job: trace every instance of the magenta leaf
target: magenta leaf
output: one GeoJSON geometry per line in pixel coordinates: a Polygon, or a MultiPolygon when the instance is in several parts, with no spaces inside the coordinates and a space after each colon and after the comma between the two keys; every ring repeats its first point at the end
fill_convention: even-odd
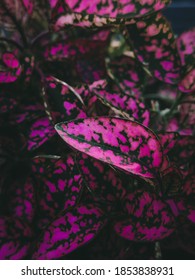
{"type": "Polygon", "coordinates": [[[71,25],[83,27],[101,27],[107,25],[119,24],[123,23],[135,23],[135,18],[139,18],[149,14],[154,13],[162,9],[170,3],[170,0],[163,1],[159,0],[154,3],[153,1],[147,1],[141,2],[137,0],[133,0],[125,1],[127,0],[120,1],[120,3],[110,0],[105,3],[104,1],[100,0],[95,1],[95,3],[88,0],[74,1],[69,0],[67,1],[61,2],[61,4],[52,3],[53,10],[52,11],[52,19],[54,27],[56,31],[64,27],[64,26],[71,25]]]}
{"type": "Polygon", "coordinates": [[[186,67],[192,66],[195,60],[195,28],[192,28],[192,29],[188,31],[181,34],[177,39],[177,45],[179,53],[181,60],[182,66],[188,66],[186,67]]]}
{"type": "Polygon", "coordinates": [[[103,39],[96,38],[91,37],[86,39],[82,38],[72,39],[66,39],[65,41],[61,42],[51,45],[47,46],[44,52],[44,56],[47,61],[59,61],[66,62],[67,59],[68,63],[72,62],[77,73],[81,81],[87,83],[91,83],[97,80],[104,78],[106,74],[106,70],[104,58],[105,56],[108,36],[103,39]]]}
{"type": "Polygon", "coordinates": [[[79,153],[77,156],[77,161],[79,169],[80,169],[83,180],[92,196],[95,201],[106,202],[107,207],[110,207],[110,204],[114,204],[118,201],[125,195],[126,189],[127,181],[125,181],[124,174],[122,176],[116,171],[108,165],[92,158],[83,153],[79,153]]]}
{"type": "Polygon", "coordinates": [[[192,93],[187,95],[183,98],[179,108],[180,114],[180,122],[185,124],[186,127],[193,126],[195,122],[195,95],[192,93]]]}
{"type": "Polygon", "coordinates": [[[179,134],[174,132],[168,132],[170,133],[166,132],[168,133],[158,133],[158,136],[160,140],[162,147],[163,145],[163,150],[164,154],[166,154],[170,151],[171,151],[172,147],[173,149],[178,140],[179,136],[179,134]]]}
{"type": "Polygon", "coordinates": [[[123,17],[127,18],[138,17],[152,13],[158,11],[162,9],[170,3],[170,0],[164,0],[166,1],[159,0],[155,1],[146,0],[148,1],[128,0],[122,0],[119,2],[115,2],[111,0],[106,1],[106,2],[102,0],[97,0],[92,2],[89,0],[80,0],[82,1],[76,0],[75,1],[69,0],[64,0],[64,1],[69,7],[73,12],[78,13],[90,15],[97,15],[101,17],[105,17],[118,18],[123,17]]]}
{"type": "Polygon", "coordinates": [[[33,222],[36,208],[36,201],[35,194],[34,183],[30,177],[28,177],[25,182],[19,181],[14,183],[11,187],[10,193],[9,198],[10,196],[9,203],[9,207],[8,205],[9,213],[10,215],[15,218],[19,218],[24,221],[31,223],[33,222]]]}
{"type": "Polygon", "coordinates": [[[179,90],[183,92],[190,93],[195,91],[195,69],[193,69],[186,74],[186,75],[181,81],[179,85],[179,90]]]}
{"type": "Polygon", "coordinates": [[[157,13],[157,14],[147,19],[141,20],[136,23],[136,24],[128,26],[128,30],[130,38],[134,46],[134,50],[140,62],[147,66],[154,76],[156,78],[167,83],[173,84],[177,83],[180,77],[180,62],[175,40],[174,35],[168,22],[161,14],[157,13]]]}
{"type": "Polygon", "coordinates": [[[22,71],[20,63],[15,53],[5,52],[1,55],[0,63],[1,61],[0,76],[0,83],[11,83],[16,81],[20,75],[22,71]]]}
{"type": "Polygon", "coordinates": [[[11,240],[3,242],[3,244],[0,244],[0,260],[20,260],[25,259],[29,252],[30,244],[29,242],[20,241],[16,240],[11,240]]]}
{"type": "Polygon", "coordinates": [[[110,92],[108,88],[108,90],[100,89],[93,90],[95,91],[93,91],[96,95],[103,103],[111,108],[114,112],[120,116],[133,120],[138,121],[144,125],[148,127],[150,119],[150,114],[143,103],[139,100],[137,99],[133,96],[125,95],[119,92],[110,92]]]}
{"type": "Polygon", "coordinates": [[[124,119],[103,117],[97,118],[90,118],[83,120],[79,120],[72,122],[57,124],[55,127],[59,135],[71,146],[82,152],[83,152],[95,158],[120,168],[131,173],[147,178],[153,178],[160,167],[162,163],[162,148],[157,138],[153,132],[139,123],[124,119]]]}
{"type": "Polygon", "coordinates": [[[4,216],[5,217],[0,217],[0,259],[3,260],[8,259],[13,260],[22,259],[26,257],[28,253],[30,245],[29,241],[32,234],[31,230],[28,225],[21,220],[16,218],[8,218],[4,216]]]}
{"type": "Polygon", "coordinates": [[[124,55],[119,58],[110,62],[108,66],[109,70],[111,73],[113,77],[113,82],[117,82],[116,85],[126,94],[133,95],[136,97],[140,97],[143,91],[145,82],[145,78],[146,74],[142,68],[140,66],[135,59],[134,59],[124,55]]]}
{"type": "Polygon", "coordinates": [[[66,255],[95,238],[95,237],[106,223],[106,219],[104,215],[101,210],[93,205],[80,205],[76,207],[78,208],[73,208],[67,212],[61,212],[59,216],[55,218],[55,219],[46,229],[36,245],[36,248],[33,254],[32,259],[58,259],[66,255]]]}
{"type": "Polygon", "coordinates": [[[75,93],[74,89],[64,83],[64,84],[57,81],[53,78],[51,77],[47,77],[46,80],[47,85],[46,90],[46,95],[48,102],[49,107],[51,116],[52,116],[52,120],[56,123],[63,119],[64,120],[80,119],[88,117],[87,116],[84,106],[82,102],[82,97],[80,97],[79,93],[75,93]]]}
{"type": "Polygon", "coordinates": [[[48,223],[52,219],[61,211],[69,208],[70,207],[74,207],[80,197],[83,185],[81,176],[75,162],[74,155],[70,154],[63,159],[49,159],[42,157],[35,158],[33,161],[33,169],[37,187],[37,192],[39,212],[39,224],[41,227],[48,223]]]}
{"type": "Polygon", "coordinates": [[[28,151],[37,149],[39,147],[51,138],[56,134],[53,126],[50,122],[48,118],[49,117],[43,117],[38,119],[31,125],[31,126],[27,135],[27,149],[30,150],[28,151]]]}
{"type": "Polygon", "coordinates": [[[124,210],[128,213],[128,217],[122,221],[118,221],[114,226],[115,231],[122,237],[130,240],[137,241],[154,241],[158,240],[163,239],[168,236],[174,231],[175,227],[174,218],[167,205],[162,201],[154,195],[146,192],[140,191],[128,195],[125,199],[123,204],[124,206],[124,210]]]}
{"type": "Polygon", "coordinates": [[[28,13],[29,14],[31,15],[33,11],[34,5],[33,1],[31,0],[22,0],[22,2],[28,13]]]}

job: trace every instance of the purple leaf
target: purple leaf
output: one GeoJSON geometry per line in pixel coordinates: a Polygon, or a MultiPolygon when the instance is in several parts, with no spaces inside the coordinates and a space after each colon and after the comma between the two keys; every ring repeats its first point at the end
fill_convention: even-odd
{"type": "Polygon", "coordinates": [[[156,78],[167,83],[173,84],[177,83],[180,78],[180,62],[175,40],[174,35],[168,22],[161,14],[157,13],[157,14],[149,18],[138,21],[136,24],[128,26],[128,30],[129,34],[134,46],[136,55],[140,62],[147,66],[154,76],[156,78]]]}
{"type": "Polygon", "coordinates": [[[22,241],[14,240],[8,240],[10,241],[6,241],[2,244],[0,244],[0,260],[21,260],[25,258],[28,254],[30,246],[30,244],[31,243],[22,241]]]}
{"type": "Polygon", "coordinates": [[[44,232],[42,237],[41,237],[36,245],[35,251],[32,257],[34,259],[58,259],[66,255],[95,238],[95,237],[105,224],[106,220],[101,210],[93,205],[81,205],[66,212],[61,212],[59,216],[50,224],[44,232]]]}
{"type": "Polygon", "coordinates": [[[145,78],[146,75],[144,71],[137,62],[136,60],[127,56],[122,56],[115,61],[111,61],[108,66],[114,78],[113,82],[117,81],[119,85],[121,90],[126,94],[133,95],[139,98],[142,93],[144,88],[145,78]]]}
{"type": "Polygon", "coordinates": [[[31,223],[33,221],[35,212],[36,205],[35,194],[34,185],[32,180],[29,176],[24,183],[22,181],[14,182],[12,187],[11,185],[9,204],[8,207],[10,215],[15,218],[19,218],[24,221],[31,223]]]}
{"type": "Polygon", "coordinates": [[[146,192],[141,191],[127,195],[123,204],[125,210],[128,214],[128,218],[122,221],[117,222],[114,226],[115,231],[121,236],[127,239],[135,241],[154,241],[158,240],[163,239],[171,234],[175,230],[175,225],[173,217],[170,211],[168,206],[162,201],[154,195],[146,192]]]}
{"type": "Polygon", "coordinates": [[[27,142],[27,149],[30,150],[28,151],[37,149],[39,147],[51,138],[56,134],[53,126],[50,122],[48,118],[49,117],[42,117],[34,122],[31,126],[28,133],[27,142]]]}
{"type": "Polygon", "coordinates": [[[88,117],[87,116],[84,106],[82,103],[82,98],[77,91],[72,88],[64,83],[64,84],[57,81],[53,78],[51,77],[47,77],[46,80],[47,85],[46,90],[46,95],[48,102],[49,107],[51,116],[52,116],[52,120],[56,123],[63,119],[64,120],[80,119],[88,117]]]}
{"type": "Polygon", "coordinates": [[[83,152],[95,158],[120,168],[131,173],[139,175],[146,178],[154,178],[156,173],[161,166],[162,162],[162,149],[160,144],[154,133],[147,128],[136,122],[115,118],[100,117],[98,118],[90,118],[83,120],[78,120],[74,122],[56,124],[56,129],[59,135],[71,146],[82,152],[83,152]]]}
{"type": "Polygon", "coordinates": [[[94,200],[99,201],[106,201],[107,205],[110,206],[109,203],[113,204],[120,200],[124,196],[126,192],[126,186],[127,182],[125,182],[124,175],[120,176],[115,170],[108,165],[94,159],[80,152],[77,158],[78,166],[81,171],[81,174],[85,183],[90,191],[92,195],[94,200]]]}
{"type": "Polygon", "coordinates": [[[52,219],[61,211],[69,208],[74,206],[80,197],[83,185],[82,179],[79,171],[77,167],[74,159],[74,155],[70,154],[64,159],[57,160],[53,159],[48,159],[41,157],[37,158],[33,160],[33,169],[36,182],[37,186],[37,192],[39,212],[40,226],[45,226],[45,222],[49,223],[48,222],[52,219]]]}
{"type": "Polygon", "coordinates": [[[191,71],[186,74],[186,75],[181,81],[179,85],[179,90],[183,92],[190,93],[195,91],[195,69],[192,69],[191,71]]]}
{"type": "Polygon", "coordinates": [[[138,121],[144,125],[147,126],[149,125],[150,115],[149,111],[146,109],[144,104],[133,96],[130,96],[122,94],[118,92],[109,92],[108,90],[100,89],[95,90],[94,88],[94,92],[97,96],[103,103],[111,108],[114,112],[120,116],[133,120],[138,121]]]}
{"type": "Polygon", "coordinates": [[[96,0],[92,2],[89,0],[80,0],[82,1],[77,0],[71,1],[73,0],[64,0],[65,3],[69,6],[72,11],[76,13],[80,13],[92,15],[97,15],[101,17],[105,17],[118,18],[123,17],[127,18],[138,17],[152,13],[162,9],[170,3],[170,0],[163,1],[161,0],[154,1],[148,0],[144,0],[140,1],[136,0],[120,0],[120,2],[115,2],[111,0],[106,1],[106,2],[102,0],[96,0]]]}
{"type": "Polygon", "coordinates": [[[22,2],[28,13],[29,14],[31,15],[33,11],[34,5],[33,1],[31,0],[22,0],[22,2]]]}
{"type": "Polygon", "coordinates": [[[54,7],[52,15],[53,22],[54,28],[56,31],[64,27],[64,26],[71,25],[83,27],[101,27],[107,25],[121,24],[128,23],[128,24],[135,23],[135,18],[143,17],[144,16],[153,13],[162,9],[170,3],[170,0],[163,1],[159,0],[154,3],[152,0],[144,1],[133,0],[125,1],[127,0],[120,1],[120,3],[110,0],[105,3],[104,1],[100,0],[95,1],[95,3],[88,0],[77,1],[65,0],[58,6],[56,6],[55,3],[51,6],[54,7]]]}
{"type": "Polygon", "coordinates": [[[192,64],[195,59],[195,28],[192,28],[192,29],[188,31],[181,34],[177,39],[177,45],[179,53],[181,60],[182,66],[188,66],[192,64]]]}
{"type": "Polygon", "coordinates": [[[14,53],[6,52],[2,54],[1,58],[1,62],[3,66],[3,67],[0,68],[0,83],[11,83],[16,81],[22,72],[20,63],[17,57],[14,53]]]}

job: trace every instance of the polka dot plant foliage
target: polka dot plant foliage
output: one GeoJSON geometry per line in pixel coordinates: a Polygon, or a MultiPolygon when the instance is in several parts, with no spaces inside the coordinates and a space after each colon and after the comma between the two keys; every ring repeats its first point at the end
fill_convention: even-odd
{"type": "Polygon", "coordinates": [[[89,259],[127,259],[149,259],[185,256],[191,258],[195,256],[195,175],[194,157],[195,73],[195,27],[179,35],[174,34],[170,24],[163,14],[163,10],[170,4],[170,0],[46,0],[0,0],[0,167],[1,171],[0,184],[0,259],[89,259]]]}

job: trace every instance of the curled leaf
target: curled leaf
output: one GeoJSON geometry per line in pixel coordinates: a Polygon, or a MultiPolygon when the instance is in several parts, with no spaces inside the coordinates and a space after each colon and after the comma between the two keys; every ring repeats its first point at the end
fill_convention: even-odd
{"type": "Polygon", "coordinates": [[[65,123],[60,123],[55,126],[58,133],[67,143],[78,150],[87,154],[95,158],[120,168],[131,173],[142,176],[143,177],[154,178],[162,163],[162,148],[157,138],[153,132],[139,123],[127,120],[116,118],[98,117],[100,118],[91,118],[65,123]]]}

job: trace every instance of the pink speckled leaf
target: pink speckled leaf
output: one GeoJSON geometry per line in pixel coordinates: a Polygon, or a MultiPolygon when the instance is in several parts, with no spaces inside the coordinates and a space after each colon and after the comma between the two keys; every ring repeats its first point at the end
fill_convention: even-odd
{"type": "Polygon", "coordinates": [[[113,82],[117,81],[119,85],[121,90],[126,94],[133,95],[136,97],[140,97],[143,91],[145,82],[146,74],[145,72],[136,60],[127,56],[123,55],[115,60],[111,61],[108,66],[109,70],[114,78],[113,82]]]}
{"type": "Polygon", "coordinates": [[[33,11],[34,5],[33,1],[34,2],[33,0],[22,0],[22,2],[28,13],[29,14],[31,15],[33,11]]]}
{"type": "Polygon", "coordinates": [[[95,238],[95,237],[105,224],[106,220],[104,215],[101,210],[93,205],[80,205],[76,208],[73,208],[67,212],[61,212],[59,216],[55,218],[55,219],[46,229],[36,245],[35,251],[32,257],[34,259],[58,259],[66,255],[95,238]]]}
{"type": "Polygon", "coordinates": [[[16,218],[12,219],[13,218],[8,218],[4,216],[5,217],[0,217],[0,259],[3,260],[9,259],[10,260],[24,259],[27,256],[28,252],[30,246],[29,239],[32,235],[32,233],[28,225],[21,220],[16,218]]]}
{"type": "Polygon", "coordinates": [[[184,98],[183,98],[179,108],[180,114],[180,122],[185,124],[186,127],[190,126],[194,126],[195,122],[195,95],[194,93],[186,95],[184,98]]]}
{"type": "Polygon", "coordinates": [[[179,166],[183,166],[182,165],[190,162],[190,159],[194,158],[193,157],[194,152],[195,140],[193,136],[180,136],[178,140],[176,142],[174,146],[168,153],[169,159],[170,157],[171,162],[173,162],[179,166]]]}
{"type": "Polygon", "coordinates": [[[163,145],[163,150],[164,154],[167,154],[175,145],[179,137],[179,134],[174,132],[168,132],[170,133],[166,132],[168,133],[158,133],[158,136],[160,140],[162,147],[163,145]]]}
{"type": "Polygon", "coordinates": [[[10,240],[8,241],[4,241],[3,244],[0,244],[0,260],[22,260],[26,258],[29,252],[30,244],[29,242],[25,242],[21,240],[10,240]]]}
{"type": "Polygon", "coordinates": [[[0,69],[0,83],[11,83],[16,81],[22,72],[20,63],[17,57],[14,53],[6,52],[4,52],[1,56],[0,60],[1,64],[0,69]]]}
{"type": "Polygon", "coordinates": [[[179,90],[183,92],[190,93],[195,91],[195,69],[192,69],[191,71],[187,73],[185,77],[183,78],[179,84],[179,90]]]}
{"type": "Polygon", "coordinates": [[[85,184],[92,195],[94,200],[102,202],[103,200],[109,208],[111,204],[111,206],[115,207],[115,204],[126,194],[126,189],[127,181],[125,181],[125,174],[119,174],[113,169],[110,166],[92,158],[83,153],[79,153],[77,156],[77,160],[78,166],[80,170],[85,184]]]}
{"type": "Polygon", "coordinates": [[[44,52],[44,56],[47,61],[60,61],[65,62],[67,59],[74,64],[74,71],[76,71],[78,76],[82,82],[91,83],[97,80],[104,78],[106,74],[106,70],[104,58],[105,57],[107,42],[107,36],[105,40],[98,40],[93,38],[86,39],[82,38],[78,38],[74,40],[66,40],[66,41],[47,46],[44,52]]]}
{"type": "Polygon", "coordinates": [[[125,0],[115,1],[109,0],[105,2],[106,1],[100,0],[91,1],[89,0],[80,0],[82,1],[77,0],[71,1],[73,0],[64,0],[64,1],[69,7],[73,12],[78,13],[90,15],[97,15],[101,17],[119,18],[121,17],[130,18],[134,17],[138,17],[152,13],[162,9],[170,3],[170,0],[164,0],[166,1],[159,0],[155,1],[151,0],[125,0]]]}
{"type": "MultiPolygon", "coordinates": [[[[84,106],[81,101],[75,94],[68,85],[57,82],[56,80],[51,77],[47,77],[46,80],[47,85],[46,88],[46,95],[48,102],[49,107],[51,116],[52,116],[52,120],[56,123],[62,120],[66,120],[79,119],[86,118],[87,116],[84,106]]],[[[78,92],[78,96],[80,96],[79,94],[78,92]]]]}
{"type": "Polygon", "coordinates": [[[120,116],[133,120],[138,121],[144,125],[148,127],[150,119],[150,114],[143,103],[139,100],[133,96],[131,96],[125,95],[119,92],[110,92],[108,88],[108,90],[100,89],[94,89],[94,91],[93,91],[96,95],[104,104],[108,106],[116,113],[120,116]]]}
{"type": "Polygon", "coordinates": [[[134,46],[134,49],[138,59],[151,71],[155,78],[156,78],[167,83],[173,84],[177,83],[180,78],[180,61],[173,32],[172,31],[170,25],[166,19],[161,14],[157,13],[157,14],[149,18],[138,21],[136,24],[128,26],[128,30],[130,38],[134,46]]]}
{"type": "Polygon", "coordinates": [[[177,45],[179,53],[181,60],[182,66],[192,66],[195,61],[195,28],[193,28],[188,31],[181,34],[177,39],[177,45]]]}
{"type": "Polygon", "coordinates": [[[27,222],[32,223],[34,218],[36,208],[35,187],[31,178],[29,176],[24,183],[23,180],[19,180],[13,183],[9,192],[10,192],[9,197],[9,203],[8,207],[10,215],[15,218],[19,218],[27,222]]]}
{"type": "Polygon", "coordinates": [[[37,187],[37,191],[39,214],[39,226],[42,227],[46,224],[52,219],[61,211],[69,208],[74,206],[80,197],[83,185],[81,176],[79,171],[75,162],[74,155],[70,154],[63,159],[48,159],[41,157],[33,159],[33,169],[37,187]]]}
{"type": "Polygon", "coordinates": [[[64,141],[78,150],[87,154],[95,158],[115,166],[131,173],[139,175],[148,178],[153,178],[162,164],[162,148],[157,138],[153,132],[139,123],[124,119],[103,117],[97,118],[90,118],[83,120],[79,120],[72,122],[57,124],[55,128],[64,141]]]}
{"type": "Polygon", "coordinates": [[[129,217],[122,221],[118,221],[114,226],[115,231],[122,237],[130,240],[137,241],[154,241],[162,239],[170,235],[174,231],[175,227],[174,218],[167,205],[162,201],[154,195],[143,191],[132,193],[126,196],[123,203],[124,209],[127,213],[129,217]]]}
{"type": "Polygon", "coordinates": [[[83,27],[101,27],[107,25],[119,24],[123,23],[135,23],[135,18],[139,18],[149,14],[153,13],[162,9],[170,3],[170,0],[162,1],[163,0],[158,0],[154,2],[153,0],[123,0],[119,2],[117,1],[108,0],[107,2],[100,0],[93,1],[87,0],[77,1],[65,0],[59,4],[54,6],[52,20],[53,18],[54,29],[58,30],[64,27],[64,26],[71,25],[83,27]]]}
{"type": "Polygon", "coordinates": [[[50,122],[48,118],[49,117],[43,117],[41,118],[36,120],[31,126],[28,133],[27,140],[27,149],[30,150],[28,151],[37,149],[39,147],[51,138],[56,134],[53,126],[50,122]]]}

